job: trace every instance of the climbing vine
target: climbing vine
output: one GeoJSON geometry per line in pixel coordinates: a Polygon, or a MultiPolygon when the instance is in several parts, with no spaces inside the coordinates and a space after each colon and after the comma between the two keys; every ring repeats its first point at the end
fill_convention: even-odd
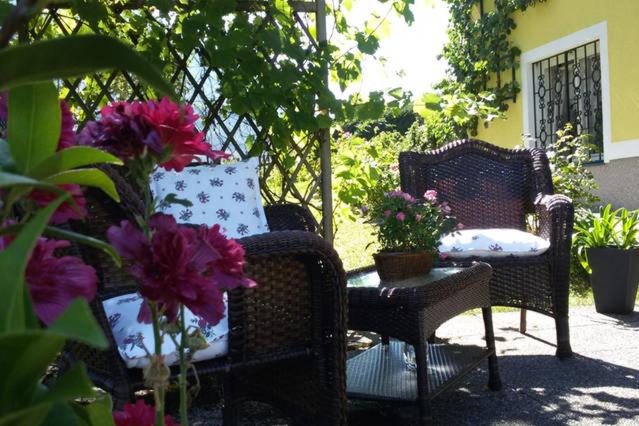
{"type": "MultiPolygon", "coordinates": [[[[310,134],[346,118],[364,120],[381,116],[385,106],[384,94],[379,92],[343,99],[336,98],[326,83],[330,78],[343,88],[361,77],[361,63],[365,55],[374,55],[379,46],[379,34],[376,30],[388,16],[371,16],[363,28],[351,26],[344,12],[359,0],[338,0],[327,2],[327,14],[332,25],[328,30],[329,39],[324,49],[310,39],[316,38],[314,16],[296,15],[289,0],[258,1],[254,0],[152,0],[145,2],[137,0],[116,0],[109,2],[94,0],[72,0],[64,3],[66,9],[56,10],[56,21],[66,23],[83,22],[77,32],[109,34],[135,46],[136,50],[153,62],[176,87],[178,93],[188,99],[192,95],[182,87],[198,83],[176,79],[179,67],[187,63],[189,67],[212,66],[216,71],[211,75],[212,87],[200,87],[196,90],[216,92],[227,100],[221,107],[222,115],[251,115],[261,129],[268,133],[274,145],[281,148],[292,142],[297,133],[310,134]]],[[[44,15],[34,21],[33,31],[37,38],[61,37],[60,25],[46,25],[52,17],[44,15]]],[[[410,24],[413,19],[410,7],[415,0],[379,0],[392,13],[397,14],[410,24]]],[[[93,77],[88,77],[79,89],[81,99],[95,99],[105,86],[93,77]]],[[[126,99],[131,95],[129,85],[121,75],[108,86],[113,99],[126,99]]],[[[258,153],[267,147],[255,145],[252,153],[258,153]]],[[[10,6],[10,0],[0,0],[0,5],[10,6]]],[[[154,96],[151,91],[143,96],[154,96]]],[[[217,106],[207,106],[214,111],[217,106]]]]}
{"type": "Polygon", "coordinates": [[[520,90],[519,84],[514,76],[519,63],[520,49],[512,43],[509,36],[516,27],[513,15],[517,10],[521,12],[547,0],[494,0],[494,6],[489,10],[484,8],[484,0],[445,0],[450,6],[450,20],[448,32],[449,40],[443,49],[442,56],[448,63],[447,78],[438,84],[438,89],[447,94],[462,91],[468,93],[490,92],[493,96],[491,100],[491,105],[504,112],[508,107],[506,100],[515,99],[520,90]]]}

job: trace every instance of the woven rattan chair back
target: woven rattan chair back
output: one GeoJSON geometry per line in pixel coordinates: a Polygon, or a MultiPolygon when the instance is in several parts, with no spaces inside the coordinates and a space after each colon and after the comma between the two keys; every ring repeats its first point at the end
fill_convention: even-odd
{"type": "Polygon", "coordinates": [[[448,202],[454,215],[460,223],[469,228],[493,228],[491,227],[525,229],[525,214],[533,212],[533,200],[541,188],[553,185],[542,176],[537,176],[533,166],[534,160],[543,161],[545,155],[540,152],[525,150],[512,150],[500,148],[482,141],[472,140],[465,140],[452,143],[440,149],[423,153],[407,152],[400,153],[400,169],[402,189],[420,198],[427,189],[437,190],[441,201],[448,202]]]}

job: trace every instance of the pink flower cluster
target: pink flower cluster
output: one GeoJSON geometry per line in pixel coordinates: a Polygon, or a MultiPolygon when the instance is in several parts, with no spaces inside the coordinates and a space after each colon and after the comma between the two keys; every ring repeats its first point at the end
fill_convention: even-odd
{"type": "MultiPolygon", "coordinates": [[[[117,411],[113,412],[113,419],[116,426],[154,426],[155,422],[155,412],[154,407],[148,405],[142,400],[137,400],[135,404],[125,404],[122,411],[117,411]]],[[[179,423],[175,422],[171,416],[167,415],[165,417],[165,426],[180,426],[179,423]]]]}
{"type": "MultiPolygon", "coordinates": [[[[69,305],[74,299],[81,297],[89,301],[94,298],[97,290],[97,278],[95,270],[82,262],[79,258],[71,256],[56,257],[53,252],[57,249],[64,248],[71,244],[67,241],[50,240],[45,238],[39,238],[35,247],[29,259],[26,270],[26,281],[36,314],[43,323],[50,325],[69,305]]],[[[6,249],[14,238],[4,235],[0,240],[0,251],[6,249]]]]}
{"type": "MultiPolygon", "coordinates": [[[[244,250],[236,241],[226,238],[220,231],[219,224],[209,228],[203,225],[199,227],[179,226],[171,215],[156,214],[150,218],[149,226],[152,233],[150,240],[146,238],[143,232],[128,221],[121,222],[120,226],[111,226],[106,237],[123,258],[133,261],[129,271],[139,280],[141,295],[150,301],[157,303],[169,320],[173,321],[177,318],[179,303],[183,304],[209,324],[217,324],[224,316],[223,291],[240,287],[254,287],[255,283],[244,276],[244,250]]],[[[150,311],[147,304],[143,304],[138,316],[138,320],[147,323],[151,321],[150,311]]]]}
{"type": "Polygon", "coordinates": [[[410,202],[411,203],[415,203],[416,199],[409,194],[397,189],[391,191],[387,193],[387,196],[393,198],[402,198],[406,201],[410,202]]]}
{"type": "Polygon", "coordinates": [[[196,130],[196,123],[199,118],[194,112],[192,106],[187,104],[182,107],[165,97],[160,101],[115,102],[102,108],[100,121],[89,122],[77,136],[78,144],[91,145],[108,151],[122,159],[127,160],[151,155],[156,158],[160,166],[168,170],[182,171],[185,166],[201,156],[205,156],[211,159],[229,158],[226,153],[213,150],[209,144],[204,141],[204,134],[196,130]]]}

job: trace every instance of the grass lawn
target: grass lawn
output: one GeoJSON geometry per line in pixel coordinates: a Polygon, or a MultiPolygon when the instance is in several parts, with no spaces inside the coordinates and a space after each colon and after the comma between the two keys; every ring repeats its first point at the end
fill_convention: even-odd
{"type": "MultiPolygon", "coordinates": [[[[345,223],[338,228],[335,238],[335,247],[343,262],[345,270],[347,271],[373,264],[372,254],[377,250],[377,245],[375,240],[372,226],[361,221],[353,223],[345,223]]],[[[574,294],[570,294],[570,306],[587,306],[595,304],[591,292],[583,296],[579,296],[574,294]]],[[[507,311],[512,311],[517,309],[502,307],[495,307],[494,312],[507,311]]]]}

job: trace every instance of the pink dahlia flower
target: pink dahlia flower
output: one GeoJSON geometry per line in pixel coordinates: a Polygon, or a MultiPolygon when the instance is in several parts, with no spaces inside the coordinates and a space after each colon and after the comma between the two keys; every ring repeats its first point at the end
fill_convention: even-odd
{"type": "Polygon", "coordinates": [[[433,190],[427,190],[424,194],[424,199],[428,201],[433,202],[437,201],[437,197],[438,195],[437,191],[433,190]]]}
{"type": "MultiPolygon", "coordinates": [[[[128,221],[122,221],[119,227],[115,226],[110,227],[107,233],[107,238],[123,258],[134,261],[129,270],[139,281],[141,295],[150,301],[157,303],[171,322],[177,318],[179,303],[183,304],[209,324],[216,325],[223,317],[224,309],[222,289],[233,289],[238,286],[254,286],[253,282],[245,278],[243,274],[244,251],[235,241],[226,239],[219,231],[219,225],[209,229],[204,226],[198,228],[179,226],[171,215],[156,214],[151,219],[149,224],[153,234],[150,241],[146,239],[143,233],[128,221]]],[[[138,317],[139,321],[148,323],[151,319],[148,304],[143,304],[138,317]]]]}
{"type": "Polygon", "coordinates": [[[385,210],[383,213],[383,214],[385,217],[389,217],[391,214],[392,213],[391,210],[385,210]]]}
{"type": "MultiPolygon", "coordinates": [[[[45,238],[39,238],[28,262],[26,272],[26,281],[36,314],[43,323],[50,325],[69,305],[74,299],[81,297],[90,302],[95,296],[97,289],[97,278],[95,270],[82,262],[79,258],[71,256],[56,257],[53,252],[59,248],[65,248],[71,244],[67,241],[50,240],[45,238]]],[[[0,251],[4,250],[14,238],[5,236],[0,238],[0,251]]]]}
{"type": "Polygon", "coordinates": [[[448,215],[451,213],[451,209],[448,203],[446,202],[444,202],[440,204],[441,211],[445,214],[448,215]]]}
{"type": "Polygon", "coordinates": [[[456,229],[459,230],[463,230],[465,227],[466,226],[461,223],[459,223],[456,225],[456,229]]]}
{"type": "MultiPolygon", "coordinates": [[[[66,201],[58,207],[50,219],[50,223],[57,224],[65,223],[69,220],[74,219],[81,219],[87,214],[86,203],[81,187],[76,184],[61,184],[59,187],[70,193],[76,204],[76,208],[73,207],[70,202],[66,201]]],[[[28,198],[36,203],[37,206],[41,208],[45,207],[59,196],[53,192],[37,189],[29,194],[28,198]]]]}
{"type": "Polygon", "coordinates": [[[415,217],[416,221],[419,222],[423,219],[423,216],[419,214],[416,214],[415,217]]]}
{"type": "Polygon", "coordinates": [[[148,154],[156,157],[160,165],[167,170],[182,171],[185,166],[202,155],[214,160],[229,157],[225,152],[212,150],[209,144],[204,141],[204,134],[197,131],[195,124],[199,117],[194,112],[192,106],[188,105],[182,107],[165,97],[160,101],[115,102],[104,107],[99,121],[88,123],[78,136],[78,143],[85,145],[92,145],[108,151],[124,160],[142,157],[148,154]]]}
{"type": "Polygon", "coordinates": [[[169,150],[170,154],[169,160],[159,164],[167,170],[182,171],[184,167],[195,160],[199,156],[205,156],[213,160],[225,158],[229,158],[229,155],[221,151],[212,150],[211,146],[204,141],[204,134],[197,131],[195,122],[200,118],[194,111],[191,105],[186,104],[182,107],[165,97],[160,101],[147,101],[138,105],[138,111],[156,130],[165,148],[169,150]]]}
{"type": "MultiPolygon", "coordinates": [[[[113,419],[116,426],[153,426],[155,423],[155,410],[153,406],[148,405],[142,400],[137,400],[135,404],[125,404],[122,411],[117,411],[113,412],[113,419]]],[[[167,415],[165,417],[165,426],[179,426],[179,423],[175,422],[171,416],[167,415]]]]}
{"type": "Polygon", "coordinates": [[[406,217],[404,213],[402,212],[398,212],[396,215],[396,219],[400,221],[400,222],[404,222],[404,221],[406,217]]]}

